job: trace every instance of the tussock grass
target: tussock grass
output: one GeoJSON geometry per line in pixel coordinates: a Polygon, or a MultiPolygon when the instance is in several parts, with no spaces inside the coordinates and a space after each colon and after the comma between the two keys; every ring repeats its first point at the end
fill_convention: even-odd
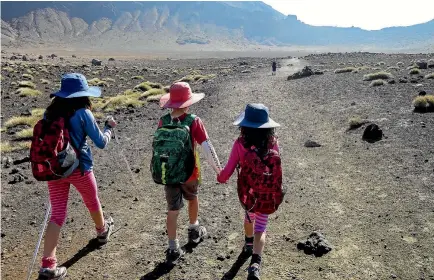
{"type": "Polygon", "coordinates": [[[108,98],[106,103],[102,109],[106,112],[111,112],[122,108],[133,107],[138,107],[142,106],[146,103],[144,102],[139,100],[137,96],[133,95],[120,95],[108,98]]]}
{"type": "Polygon", "coordinates": [[[147,82],[143,82],[138,85],[134,87],[134,89],[143,91],[145,92],[151,89],[152,88],[147,82]]]}
{"type": "Polygon", "coordinates": [[[170,91],[170,86],[166,86],[163,88],[166,93],[169,93],[170,91]]]}
{"type": "Polygon", "coordinates": [[[41,95],[41,92],[38,90],[30,88],[24,87],[25,88],[20,88],[15,92],[21,97],[32,97],[41,95]]]}
{"type": "Polygon", "coordinates": [[[415,108],[415,110],[419,110],[423,111],[427,109],[428,105],[428,100],[427,102],[426,96],[417,96],[413,101],[413,105],[415,108]]]}
{"type": "Polygon", "coordinates": [[[434,109],[434,95],[426,95],[425,98],[427,102],[429,107],[433,109],[434,109]]]}
{"type": "Polygon", "coordinates": [[[142,94],[141,97],[142,98],[146,97],[162,95],[166,94],[166,91],[163,89],[151,88],[153,89],[150,89],[142,94]]]}
{"type": "Polygon", "coordinates": [[[34,83],[30,81],[21,81],[18,83],[18,87],[23,88],[28,88],[35,89],[36,87],[34,83]]]}
{"type": "Polygon", "coordinates": [[[14,70],[12,67],[8,66],[6,67],[2,67],[1,70],[4,71],[9,72],[13,72],[14,70]]]}
{"type": "Polygon", "coordinates": [[[94,117],[97,119],[103,119],[105,117],[104,113],[100,112],[93,112],[94,117]]]}
{"type": "Polygon", "coordinates": [[[13,145],[8,142],[1,142],[0,145],[0,150],[2,154],[4,153],[8,153],[21,150],[26,150],[30,149],[31,143],[32,142],[19,142],[14,145],[13,145]]]}
{"type": "Polygon", "coordinates": [[[393,78],[393,75],[391,73],[383,71],[379,71],[381,72],[372,73],[364,75],[363,80],[366,81],[371,81],[381,79],[389,79],[393,78]]]}
{"type": "Polygon", "coordinates": [[[108,87],[108,83],[105,81],[101,80],[98,78],[94,78],[90,80],[89,79],[88,84],[91,86],[97,86],[104,87],[108,87]]]}
{"type": "Polygon", "coordinates": [[[184,77],[179,80],[181,82],[194,82],[207,81],[215,77],[217,75],[213,74],[205,75],[198,74],[194,74],[196,75],[188,75],[184,77]]]}
{"type": "Polygon", "coordinates": [[[115,79],[111,78],[104,78],[103,81],[110,82],[111,83],[115,83],[116,82],[115,79]]]}
{"type": "Polygon", "coordinates": [[[384,85],[387,83],[382,79],[376,79],[378,80],[373,80],[370,84],[371,87],[380,86],[384,85]]]}
{"type": "Polygon", "coordinates": [[[5,127],[8,128],[14,127],[20,125],[27,125],[32,127],[40,120],[43,115],[45,111],[45,109],[33,109],[30,116],[16,116],[11,118],[4,123],[5,127]]]}
{"type": "Polygon", "coordinates": [[[20,131],[15,134],[15,138],[18,140],[28,140],[32,138],[33,134],[33,128],[28,128],[20,131]]]}
{"type": "Polygon", "coordinates": [[[423,78],[428,79],[434,79],[434,73],[432,73],[425,75],[425,77],[423,78]]]}
{"type": "Polygon", "coordinates": [[[414,68],[409,71],[409,75],[417,75],[421,74],[421,73],[420,69],[416,68],[414,68]]]}
{"type": "Polygon", "coordinates": [[[353,72],[357,70],[355,67],[344,67],[346,68],[341,68],[335,69],[334,73],[337,74],[344,73],[348,73],[353,72]]]}
{"type": "Polygon", "coordinates": [[[360,127],[364,124],[366,123],[366,121],[362,119],[358,116],[353,116],[355,117],[350,118],[348,122],[349,124],[349,128],[350,130],[359,128],[360,127]]]}
{"type": "Polygon", "coordinates": [[[389,70],[393,70],[397,71],[401,69],[397,66],[390,66],[386,69],[389,70]]]}
{"type": "Polygon", "coordinates": [[[133,80],[144,80],[144,77],[142,76],[134,76],[130,78],[133,80]]]}
{"type": "Polygon", "coordinates": [[[147,97],[146,101],[149,102],[159,102],[161,98],[164,95],[162,94],[158,95],[155,95],[147,97]]]}
{"type": "Polygon", "coordinates": [[[41,84],[50,84],[51,82],[49,80],[45,79],[42,79],[40,80],[41,84]]]}

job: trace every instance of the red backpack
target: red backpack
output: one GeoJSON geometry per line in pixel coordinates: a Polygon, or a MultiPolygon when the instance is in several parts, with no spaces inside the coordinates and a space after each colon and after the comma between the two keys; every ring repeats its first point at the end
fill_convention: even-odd
{"type": "Polygon", "coordinates": [[[56,180],[67,177],[79,166],[78,153],[72,146],[69,132],[66,125],[68,121],[66,118],[59,118],[53,121],[49,121],[45,119],[40,120],[35,126],[33,132],[33,136],[30,151],[30,159],[33,175],[37,181],[49,181],[56,180]]]}
{"type": "Polygon", "coordinates": [[[278,207],[282,202],[285,194],[282,188],[282,176],[281,159],[279,154],[276,150],[270,149],[266,155],[262,157],[258,154],[258,150],[253,147],[248,150],[241,165],[241,170],[238,175],[238,193],[239,199],[244,209],[248,212],[267,214],[271,214],[277,211],[278,207]]]}

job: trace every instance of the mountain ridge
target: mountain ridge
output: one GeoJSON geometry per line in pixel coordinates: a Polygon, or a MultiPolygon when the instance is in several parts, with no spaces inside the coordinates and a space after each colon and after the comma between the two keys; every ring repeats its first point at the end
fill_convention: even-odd
{"type": "Polygon", "coordinates": [[[170,48],[189,45],[194,45],[218,49],[235,48],[258,45],[279,46],[305,45],[309,46],[346,45],[374,45],[384,47],[415,47],[434,43],[434,19],[426,23],[405,27],[390,27],[375,31],[367,31],[360,28],[350,27],[312,26],[304,23],[293,15],[286,16],[262,2],[204,2],[200,1],[190,2],[69,2],[2,2],[2,23],[1,30],[3,46],[15,46],[25,43],[37,46],[41,44],[66,44],[87,45],[82,41],[88,41],[88,45],[94,48],[105,47],[132,47],[132,44],[142,44],[144,48],[170,48]]]}

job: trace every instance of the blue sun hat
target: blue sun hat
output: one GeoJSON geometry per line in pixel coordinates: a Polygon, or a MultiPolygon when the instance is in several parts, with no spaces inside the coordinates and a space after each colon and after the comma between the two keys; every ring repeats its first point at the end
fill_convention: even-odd
{"type": "Polygon", "coordinates": [[[101,97],[101,91],[99,87],[90,87],[88,84],[86,79],[84,75],[77,73],[69,73],[63,75],[61,81],[61,86],[60,90],[50,95],[50,98],[56,96],[56,97],[67,98],[86,97],[84,96],[93,97],[101,97]]]}
{"type": "Polygon", "coordinates": [[[273,128],[281,126],[269,117],[269,109],[265,105],[261,104],[248,104],[244,112],[240,114],[240,115],[237,119],[233,124],[237,126],[247,127],[254,128],[273,128]]]}

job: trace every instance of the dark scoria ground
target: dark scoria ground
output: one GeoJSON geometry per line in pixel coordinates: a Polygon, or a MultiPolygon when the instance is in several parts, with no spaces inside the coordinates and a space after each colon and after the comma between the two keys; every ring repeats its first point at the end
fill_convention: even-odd
{"type": "MultiPolygon", "coordinates": [[[[263,265],[263,279],[417,279],[434,279],[434,152],[432,142],[434,134],[434,114],[418,114],[412,112],[411,102],[419,90],[412,83],[388,85],[374,88],[362,80],[364,74],[375,71],[363,70],[358,73],[333,74],[339,63],[360,62],[368,66],[384,61],[383,69],[402,60],[407,67],[413,59],[428,58],[429,55],[334,54],[310,56],[305,59],[283,59],[277,76],[271,76],[268,59],[148,61],[118,61],[93,78],[144,75],[146,80],[168,84],[192,70],[199,70],[205,74],[219,74],[207,83],[193,84],[194,90],[206,92],[206,98],[190,109],[202,118],[221,160],[226,161],[233,142],[239,132],[230,124],[248,102],[261,102],[269,106],[272,118],[283,125],[278,132],[284,166],[284,183],[288,190],[285,202],[276,214],[271,215],[263,265]],[[333,246],[333,251],[319,258],[306,255],[296,248],[297,242],[316,230],[322,232],[333,246]],[[361,141],[363,128],[347,132],[348,119],[356,115],[377,123],[387,137],[374,145],[361,141]],[[325,74],[287,82],[286,76],[306,64],[329,70],[325,74]],[[305,148],[303,144],[308,138],[323,145],[318,148],[305,148]],[[235,70],[226,74],[225,66],[235,70]],[[239,67],[241,61],[247,62],[247,66],[239,67]],[[144,66],[154,71],[142,72],[144,66]],[[248,68],[252,73],[240,73],[248,68]],[[181,73],[173,75],[174,68],[181,73]]],[[[92,223],[76,191],[71,191],[68,219],[63,229],[57,258],[69,266],[69,279],[155,279],[159,275],[164,279],[221,279],[234,263],[243,243],[242,212],[237,201],[235,179],[226,185],[217,185],[212,169],[203,161],[203,184],[200,195],[201,203],[200,220],[208,229],[211,236],[190,252],[180,264],[169,271],[160,268],[166,246],[164,191],[153,183],[148,170],[151,148],[151,137],[159,117],[165,113],[152,103],[142,108],[121,110],[113,114],[119,121],[118,134],[121,144],[111,143],[106,151],[94,149],[95,171],[104,210],[116,220],[116,231],[110,244],[99,250],[88,250],[84,248],[94,236],[92,223]],[[122,151],[133,169],[137,171],[132,179],[121,156],[122,151]]],[[[2,279],[23,279],[33,252],[45,210],[47,191],[45,185],[32,180],[28,162],[2,170],[2,279]],[[8,184],[13,175],[8,174],[17,166],[29,179],[17,184],[8,184]]],[[[39,98],[18,98],[9,83],[20,80],[25,69],[20,68],[19,73],[8,77],[2,70],[2,121],[20,114],[28,108],[45,107],[48,101],[47,94],[57,86],[52,85],[39,98]]],[[[113,95],[134,86],[138,82],[128,79],[106,88],[106,94],[113,95]]],[[[48,66],[48,78],[53,81],[71,68],[56,60],[57,67],[48,66]]],[[[180,241],[186,242],[187,214],[183,210],[179,222],[180,241]]],[[[424,89],[432,93],[434,88],[433,80],[420,79],[424,89]]],[[[15,160],[26,156],[26,151],[7,154],[15,160]]],[[[396,78],[407,75],[408,70],[392,71],[396,78]]],[[[246,279],[245,264],[235,279],[246,279]]],[[[1,133],[2,141],[14,139],[7,131],[1,133]]],[[[34,80],[46,77],[43,73],[34,80]]],[[[421,70],[426,74],[433,71],[421,70]]]]}

